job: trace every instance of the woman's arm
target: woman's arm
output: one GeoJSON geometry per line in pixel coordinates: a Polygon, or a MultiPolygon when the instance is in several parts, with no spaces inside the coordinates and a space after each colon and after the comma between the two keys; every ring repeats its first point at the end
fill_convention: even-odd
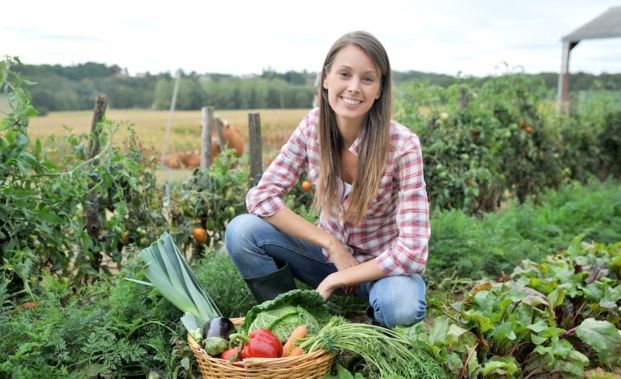
{"type": "Polygon", "coordinates": [[[264,219],[276,227],[281,231],[293,237],[302,239],[319,246],[325,249],[338,270],[344,270],[359,263],[349,253],[349,252],[341,242],[331,234],[307,221],[297,214],[288,208],[282,208],[276,213],[264,219]]]}
{"type": "Polygon", "coordinates": [[[375,280],[386,276],[375,260],[368,261],[361,264],[352,256],[342,243],[332,235],[324,230],[310,223],[288,208],[283,208],[275,214],[264,219],[269,222],[283,232],[291,236],[302,239],[320,246],[326,250],[338,271],[328,276],[321,282],[316,290],[320,293],[323,298],[327,300],[337,288],[346,288],[346,292],[354,289],[357,284],[375,280]]]}
{"type": "Polygon", "coordinates": [[[331,296],[335,289],[339,288],[348,287],[352,288],[361,283],[376,280],[386,276],[375,260],[371,260],[366,262],[356,265],[345,270],[335,272],[326,277],[319,285],[316,290],[326,300],[331,296]]]}

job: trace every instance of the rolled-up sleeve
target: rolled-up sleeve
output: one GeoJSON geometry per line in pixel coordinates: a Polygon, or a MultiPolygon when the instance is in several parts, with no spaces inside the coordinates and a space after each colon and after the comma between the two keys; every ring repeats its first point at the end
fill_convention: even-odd
{"type": "Polygon", "coordinates": [[[387,275],[407,275],[424,272],[428,255],[428,244],[431,232],[429,218],[429,208],[424,178],[422,154],[420,142],[417,136],[413,135],[406,142],[398,159],[396,170],[396,176],[399,186],[396,214],[396,220],[399,234],[390,247],[375,258],[378,265],[387,275]]]}
{"type": "Polygon", "coordinates": [[[283,195],[287,193],[297,181],[301,173],[305,171],[308,167],[307,156],[307,146],[309,127],[309,116],[307,115],[296,128],[287,142],[281,149],[279,153],[263,174],[258,184],[249,190],[246,197],[246,205],[249,213],[262,217],[268,217],[276,213],[286,206],[282,198],[283,195]]]}

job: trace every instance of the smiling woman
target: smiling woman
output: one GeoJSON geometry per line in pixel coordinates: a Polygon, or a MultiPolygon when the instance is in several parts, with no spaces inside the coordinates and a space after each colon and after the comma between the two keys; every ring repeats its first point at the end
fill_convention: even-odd
{"type": "Polygon", "coordinates": [[[265,172],[258,184],[248,192],[246,200],[250,214],[236,217],[228,224],[225,237],[227,250],[257,301],[261,303],[295,287],[294,277],[314,288],[326,299],[336,292],[354,294],[368,300],[370,317],[383,326],[410,325],[423,320],[426,313],[425,284],[421,276],[425,268],[430,231],[428,205],[422,166],[422,154],[418,137],[407,128],[391,120],[391,68],[385,48],[373,35],[362,31],[346,33],[334,43],[325,58],[320,79],[319,107],[309,112],[265,172]],[[307,171],[308,189],[314,192],[314,208],[321,211],[319,225],[311,224],[287,207],[282,196],[293,188],[303,171],[307,171]]]}

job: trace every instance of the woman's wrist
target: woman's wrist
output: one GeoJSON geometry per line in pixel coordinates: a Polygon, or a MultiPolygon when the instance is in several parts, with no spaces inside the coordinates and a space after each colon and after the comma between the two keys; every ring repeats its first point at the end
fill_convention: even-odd
{"type": "Polygon", "coordinates": [[[330,253],[335,250],[335,249],[338,245],[340,242],[332,235],[326,232],[327,236],[324,243],[322,247],[330,253]]]}

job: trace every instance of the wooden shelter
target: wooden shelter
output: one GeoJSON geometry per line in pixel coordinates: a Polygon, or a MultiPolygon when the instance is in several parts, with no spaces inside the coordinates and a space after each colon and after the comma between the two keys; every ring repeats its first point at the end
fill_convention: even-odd
{"type": "Polygon", "coordinates": [[[621,37],[621,6],[616,7],[612,7],[602,14],[571,33],[562,38],[562,61],[558,84],[557,107],[557,114],[568,110],[569,98],[569,62],[571,50],[581,41],[587,39],[597,39],[621,37]]]}

